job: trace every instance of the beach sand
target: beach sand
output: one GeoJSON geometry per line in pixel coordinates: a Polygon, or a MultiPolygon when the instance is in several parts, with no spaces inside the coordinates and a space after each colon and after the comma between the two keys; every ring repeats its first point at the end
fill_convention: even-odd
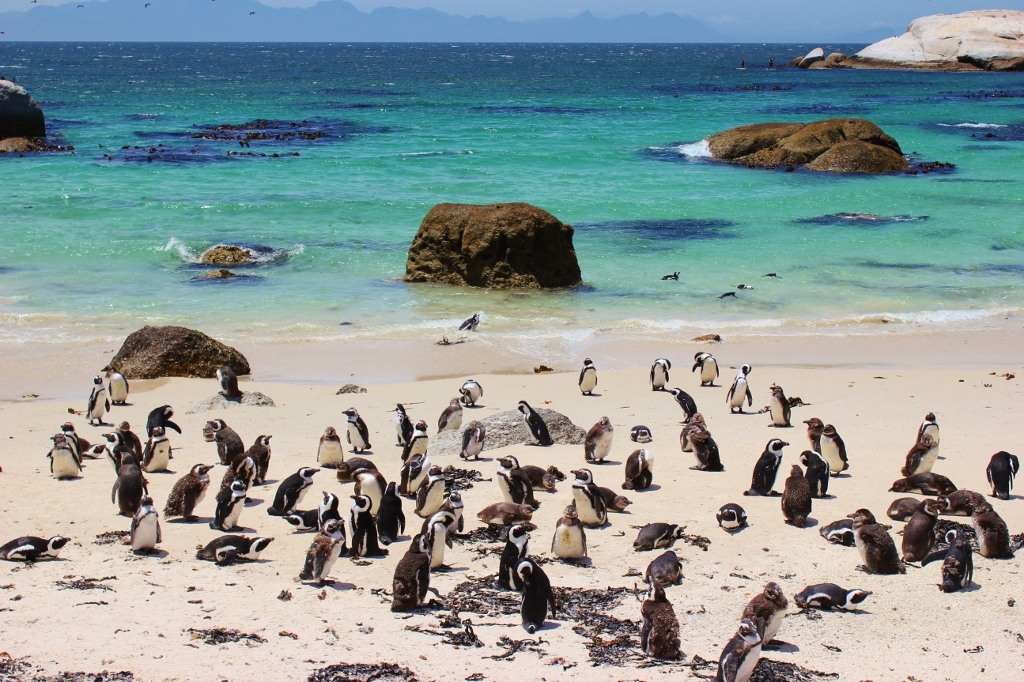
{"type": "MultiPolygon", "coordinates": [[[[723,646],[734,633],[744,607],[770,580],[781,584],[791,603],[778,637],[784,644],[762,657],[851,680],[1018,680],[1024,673],[1024,586],[1021,559],[994,560],[975,555],[974,586],[946,595],[938,589],[940,562],[891,577],[865,574],[857,549],[828,544],[816,531],[864,506],[883,521],[894,494],[889,492],[926,412],[935,411],[941,426],[941,458],[934,468],[963,488],[989,493],[984,467],[996,451],[1020,452],[1019,406],[1024,398],[1021,333],[1013,330],[981,334],[725,340],[722,344],[651,345],[596,340],[585,349],[600,370],[594,397],[581,396],[575,381],[583,356],[503,353],[480,337],[449,348],[428,343],[401,356],[386,344],[335,347],[295,343],[240,347],[254,365],[254,378],[241,386],[271,396],[277,407],[232,406],[214,411],[190,411],[217,391],[214,379],[133,380],[129,406],[115,407],[106,421],[129,421],[141,433],[150,409],[169,403],[185,433],[172,435],[175,473],[148,474],[150,492],[161,511],[173,483],[195,463],[216,463],[215,446],[202,440],[206,420],[221,417],[250,445],[259,434],[273,434],[269,483],[254,488],[239,522],[247,531],[276,538],[258,562],[221,567],[194,559],[196,547],[220,535],[206,526],[215,506],[212,493],[199,505],[200,523],[164,522],[159,555],[137,557],[121,544],[98,544],[97,535],[130,528],[109,500],[115,472],[107,461],[88,461],[81,480],[52,480],[45,457],[53,433],[68,419],[92,443],[111,427],[92,427],[67,409],[83,410],[92,372],[107,363],[115,348],[33,348],[9,352],[0,411],[4,440],[0,461],[2,543],[19,535],[71,536],[59,559],[27,565],[0,561],[1,650],[49,675],[62,671],[130,671],[140,680],[307,679],[315,670],[339,663],[395,663],[412,671],[418,680],[617,679],[709,678],[723,646]],[[452,646],[436,633],[465,631],[440,627],[458,586],[493,584],[500,543],[457,543],[445,555],[451,570],[431,576],[445,606],[408,615],[390,612],[391,575],[409,540],[392,545],[388,558],[338,561],[325,588],[295,582],[313,534],[294,533],[286,521],[266,515],[278,481],[316,459],[317,441],[326,426],[344,427],[342,410],[355,405],[370,427],[373,460],[387,479],[397,479],[400,464],[391,411],[399,401],[434,434],[439,414],[471,375],[485,387],[479,407],[465,410],[464,422],[513,409],[519,400],[561,412],[585,430],[606,414],[616,429],[610,463],[590,466],[599,485],[620,489],[632,425],[646,424],[654,433],[654,486],[648,491],[622,491],[634,502],[625,513],[611,513],[608,527],[587,530],[591,565],[542,564],[555,588],[594,591],[606,615],[633,622],[625,640],[592,618],[555,617],[534,636],[523,630],[510,593],[489,614],[462,613],[483,646],[452,646]],[[847,444],[851,468],[831,482],[828,499],[814,500],[811,523],[802,529],[784,524],[778,498],[745,497],[754,463],[771,437],[789,441],[775,487],[781,491],[790,468],[808,444],[802,421],[814,415],[836,426],[847,444]],[[631,548],[639,525],[657,521],[685,524],[688,538],[675,543],[686,579],[666,592],[680,623],[683,661],[653,665],[638,649],[642,571],[660,551],[637,553],[631,548]],[[673,360],[672,381],[693,396],[721,450],[724,473],[694,472],[694,457],[679,448],[681,411],[669,394],[649,390],[649,363],[660,355],[673,360]],[[770,428],[768,414],[731,415],[724,399],[735,368],[750,361],[754,411],[767,405],[772,382],[803,400],[789,429],[770,428]],[[799,612],[791,597],[808,584],[832,582],[873,592],[857,612],[799,612]],[[689,365],[699,349],[715,353],[723,369],[717,386],[701,388],[689,365]],[[745,507],[751,526],[732,535],[716,526],[715,511],[729,501],[745,507]],[[226,627],[264,639],[208,645],[191,631],[226,627]],[[105,589],[64,589],[60,582],[92,578],[105,589]],[[365,393],[335,395],[348,381],[368,388],[365,393]],[[534,641],[511,655],[507,641],[534,641]],[[557,372],[533,374],[539,364],[551,364],[557,372]],[[604,655],[622,661],[593,668],[604,655]]],[[[585,466],[582,445],[511,445],[464,464],[456,455],[434,456],[433,463],[480,470],[484,479],[495,479],[496,457],[514,453],[523,464],[555,465],[564,472],[585,466]]],[[[554,524],[571,498],[571,475],[552,493],[539,491],[529,554],[548,558],[554,524]]],[[[495,480],[484,480],[463,492],[467,531],[479,527],[476,512],[501,498],[495,480]]],[[[353,490],[325,469],[318,473],[302,508],[314,507],[321,491],[337,492],[346,510],[353,490]]],[[[1020,488],[1010,501],[991,500],[1014,534],[1024,532],[1024,504],[1020,488]]],[[[407,538],[420,526],[406,500],[407,538]]],[[[898,548],[903,523],[889,521],[898,548]]],[[[217,485],[224,468],[210,472],[217,485]]]]}

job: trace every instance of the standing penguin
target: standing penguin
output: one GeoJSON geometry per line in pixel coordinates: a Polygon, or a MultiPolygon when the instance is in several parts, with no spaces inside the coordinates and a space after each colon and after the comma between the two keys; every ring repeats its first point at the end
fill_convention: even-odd
{"type": "Polygon", "coordinates": [[[450,401],[449,406],[443,410],[438,420],[438,433],[450,430],[456,430],[461,427],[463,414],[463,406],[461,401],[461,397],[453,397],[450,401]]]}
{"type": "Polygon", "coordinates": [[[689,440],[693,448],[693,452],[697,460],[697,465],[689,468],[701,471],[720,472],[724,470],[717,443],[712,437],[709,431],[705,430],[690,431],[689,440]]]}
{"type": "Polygon", "coordinates": [[[113,405],[125,405],[128,397],[130,387],[128,381],[124,375],[118,371],[111,365],[107,365],[102,370],[107,381],[107,391],[113,405]]]}
{"type": "Polygon", "coordinates": [[[873,515],[866,509],[860,509],[847,517],[854,520],[853,528],[855,536],[855,542],[861,556],[864,568],[868,573],[879,574],[903,574],[906,570],[900,559],[894,542],[887,531],[887,526],[876,523],[873,515]]]}
{"type": "Polygon", "coordinates": [[[147,436],[151,435],[153,428],[159,426],[164,428],[166,433],[168,429],[176,431],[178,434],[182,434],[181,427],[170,419],[175,414],[171,405],[163,405],[150,411],[147,417],[146,428],[146,432],[147,436]]]}
{"type": "Polygon", "coordinates": [[[82,469],[80,459],[72,448],[69,439],[59,432],[51,437],[53,445],[47,454],[51,475],[58,480],[74,479],[81,476],[82,469]]]}
{"type": "Polygon", "coordinates": [[[821,438],[824,428],[824,422],[819,418],[813,417],[803,422],[807,425],[807,435],[810,442],[810,449],[821,453],[821,438]]]}
{"type": "Polygon", "coordinates": [[[578,383],[580,389],[583,395],[590,396],[597,385],[598,381],[596,367],[590,358],[586,358],[582,369],[579,376],[578,383]]]}
{"type": "Polygon", "coordinates": [[[923,421],[919,427],[917,439],[918,441],[926,433],[930,435],[937,446],[940,440],[939,433],[939,427],[936,416],[933,412],[928,412],[923,421]]]}
{"type": "Polygon", "coordinates": [[[825,424],[822,429],[820,440],[820,447],[818,451],[829,465],[829,469],[832,476],[837,476],[842,472],[850,469],[845,444],[833,424],[825,424]]]}
{"type": "Polygon", "coordinates": [[[316,529],[321,531],[328,521],[333,520],[341,520],[340,510],[339,512],[340,501],[337,495],[323,490],[322,495],[322,499],[316,510],[316,529]]]}
{"type": "Polygon", "coordinates": [[[625,480],[622,485],[623,490],[645,490],[652,485],[654,457],[651,451],[647,449],[639,449],[628,455],[625,467],[625,480]]]}
{"type": "Polygon", "coordinates": [[[556,618],[556,600],[549,579],[542,569],[532,559],[526,558],[519,562],[516,571],[523,583],[523,598],[521,610],[522,623],[527,632],[532,634],[542,627],[550,607],[551,618],[556,618]]]}
{"type": "Polygon", "coordinates": [[[939,450],[938,445],[930,434],[924,433],[906,455],[905,464],[900,472],[906,477],[920,473],[929,473],[938,457],[939,450]]]}
{"type": "Polygon", "coordinates": [[[464,532],[464,503],[460,493],[456,490],[452,490],[447,496],[439,511],[447,511],[451,515],[449,519],[448,534],[454,537],[458,533],[464,532]]]}
{"type": "Polygon", "coordinates": [[[379,547],[376,524],[371,513],[372,504],[370,498],[364,495],[355,495],[351,496],[354,501],[350,511],[349,532],[351,536],[351,556],[372,557],[385,556],[388,550],[383,550],[379,547]]]}
{"type": "Polygon", "coordinates": [[[86,416],[91,425],[104,425],[103,418],[110,408],[110,402],[105,385],[101,376],[94,376],[93,385],[87,403],[86,416]]]}
{"type": "Polygon", "coordinates": [[[445,568],[445,548],[452,548],[452,540],[448,533],[448,527],[453,517],[450,512],[439,511],[427,521],[426,536],[430,554],[430,570],[445,568]]]}
{"type": "Polygon", "coordinates": [[[979,553],[985,558],[1012,558],[1014,554],[1010,545],[1010,537],[1007,525],[997,512],[986,502],[981,502],[974,510],[972,521],[979,547],[979,553]]]}
{"type": "Polygon", "coordinates": [[[667,550],[648,564],[643,577],[645,584],[657,584],[663,587],[682,584],[683,579],[682,570],[682,564],[675,552],[671,550],[667,550]]]}
{"type": "Polygon", "coordinates": [[[749,620],[742,620],[736,633],[726,645],[720,657],[714,682],[748,682],[760,656],[762,647],[762,639],[755,624],[749,620]]]}
{"type": "Polygon", "coordinates": [[[243,454],[252,458],[255,465],[255,469],[253,483],[257,485],[261,485],[265,482],[268,473],[271,456],[271,451],[269,443],[272,436],[268,435],[260,435],[249,449],[243,454]]]}
{"type": "Polygon", "coordinates": [[[770,413],[772,421],[772,426],[779,427],[791,427],[791,406],[783,391],[782,387],[774,384],[770,388],[771,392],[770,413]]]}
{"type": "Polygon", "coordinates": [[[409,439],[404,446],[402,456],[402,462],[407,463],[412,458],[418,456],[425,456],[428,448],[428,444],[429,440],[425,421],[421,420],[417,422],[409,439]]]}
{"type": "Polygon", "coordinates": [[[704,352],[697,352],[694,357],[695,362],[691,371],[696,371],[699,367],[700,371],[700,376],[701,386],[715,386],[714,381],[719,377],[719,368],[716,360],[710,353],[704,352]]]}
{"type": "Polygon", "coordinates": [[[397,440],[396,445],[404,448],[412,437],[413,431],[413,426],[402,403],[396,403],[395,418],[394,420],[397,440]]]}
{"type": "Polygon", "coordinates": [[[679,623],[671,603],[667,600],[663,586],[655,581],[650,581],[648,593],[641,607],[641,648],[645,655],[658,659],[675,660],[681,658],[679,630],[679,623]]]}
{"type": "Polygon", "coordinates": [[[236,478],[228,489],[220,491],[217,496],[217,504],[214,519],[209,525],[212,529],[228,532],[240,530],[238,523],[244,505],[247,488],[244,481],[236,478]]]}
{"type": "Polygon", "coordinates": [[[396,566],[393,577],[393,598],[391,608],[391,612],[407,612],[417,608],[423,604],[429,591],[430,575],[430,549],[425,535],[417,534],[413,539],[406,553],[396,566]]]}
{"type": "Polygon", "coordinates": [[[530,536],[526,526],[522,524],[517,524],[510,527],[507,536],[505,545],[500,556],[497,583],[503,589],[521,591],[523,586],[521,578],[517,571],[518,564],[528,556],[528,544],[530,536]]]}
{"type": "Polygon", "coordinates": [[[316,582],[321,585],[331,582],[328,577],[333,565],[345,550],[345,535],[343,522],[332,520],[327,523],[314,539],[307,552],[304,566],[299,576],[299,581],[316,582]]]}
{"type": "Polygon", "coordinates": [[[371,514],[376,516],[381,507],[381,502],[383,498],[387,487],[387,483],[382,475],[375,469],[362,468],[357,470],[351,475],[354,483],[354,493],[357,495],[364,495],[370,498],[371,502],[371,514]]]}
{"type": "Polygon", "coordinates": [[[650,382],[652,391],[664,390],[669,381],[669,371],[671,368],[671,364],[669,360],[664,358],[658,358],[653,362],[650,372],[650,382]]]}
{"type": "Polygon", "coordinates": [[[405,519],[401,499],[397,493],[397,483],[389,482],[380,501],[376,520],[379,540],[382,544],[387,545],[397,541],[400,534],[405,532],[405,519]]]}
{"type": "Polygon", "coordinates": [[[122,421],[118,424],[116,432],[120,438],[120,442],[124,444],[133,455],[138,463],[142,463],[143,449],[140,437],[132,431],[129,421],[122,421]]]}
{"type": "Polygon", "coordinates": [[[464,460],[477,460],[483,448],[486,435],[486,429],[484,423],[473,419],[466,427],[463,432],[462,443],[460,454],[460,458],[464,460]]]}
{"type": "Polygon", "coordinates": [[[164,516],[168,518],[175,517],[182,517],[184,521],[193,521],[197,518],[193,513],[197,504],[203,499],[210,484],[210,479],[208,472],[214,467],[204,464],[195,464],[189,472],[175,483],[165,505],[164,516]]]}
{"type": "Polygon", "coordinates": [[[430,467],[430,459],[424,454],[411,456],[403,465],[400,472],[400,481],[398,490],[399,494],[411,497],[415,496],[416,491],[421,483],[426,477],[430,467]]]}
{"type": "Polygon", "coordinates": [[[166,471],[171,457],[172,451],[171,445],[163,427],[157,426],[152,431],[143,452],[142,463],[143,470],[147,472],[159,472],[166,471]]]}
{"type": "Polygon", "coordinates": [[[361,453],[372,448],[369,439],[369,434],[367,426],[355,408],[352,407],[342,412],[347,416],[347,439],[353,448],[353,453],[361,453]]]}
{"type": "Polygon", "coordinates": [[[133,552],[149,553],[155,550],[156,545],[162,541],[161,531],[159,521],[159,516],[151,498],[147,495],[142,498],[140,506],[133,518],[130,530],[130,542],[133,552]]]}
{"type": "Polygon", "coordinates": [[[608,417],[603,415],[600,420],[591,427],[586,434],[584,442],[585,461],[593,463],[603,463],[611,449],[614,433],[614,429],[608,417]]]}
{"type": "Polygon", "coordinates": [[[551,546],[551,552],[560,559],[567,561],[575,561],[587,557],[587,545],[584,525],[579,521],[575,506],[570,503],[565,509],[562,516],[557,522],[551,546]]]}
{"type": "Polygon", "coordinates": [[[464,382],[460,388],[461,400],[464,406],[475,407],[477,402],[483,395],[483,388],[475,379],[469,379],[464,382]]]}
{"type": "Polygon", "coordinates": [[[240,455],[244,453],[245,447],[242,440],[236,432],[221,419],[216,419],[208,421],[207,426],[210,430],[213,439],[216,443],[218,456],[221,464],[229,465],[240,455]]]}
{"type": "Polygon", "coordinates": [[[678,388],[674,388],[669,391],[683,412],[683,422],[689,422],[698,412],[695,401],[690,394],[678,388]]]}
{"type": "Polygon", "coordinates": [[[805,526],[807,518],[811,511],[811,493],[810,486],[799,465],[793,464],[791,471],[791,475],[787,478],[781,500],[782,511],[786,522],[801,528],[805,526]]]}
{"type": "Polygon", "coordinates": [[[91,455],[92,446],[89,442],[77,434],[74,425],[70,422],[65,422],[60,428],[60,432],[65,438],[79,464],[84,457],[99,458],[96,456],[91,455]]]}
{"type": "Polygon", "coordinates": [[[927,556],[935,542],[934,531],[939,511],[938,503],[934,500],[928,499],[922,502],[908,521],[903,531],[902,550],[903,562],[914,562],[921,561],[927,556]]]}
{"type": "Polygon", "coordinates": [[[810,486],[810,493],[812,497],[819,498],[827,497],[828,486],[830,474],[828,464],[825,460],[819,453],[809,450],[805,450],[800,457],[800,461],[806,468],[805,476],[810,486]]]}
{"type": "Polygon", "coordinates": [[[693,452],[693,446],[690,439],[693,434],[699,431],[707,430],[706,423],[703,415],[698,412],[691,417],[683,426],[679,437],[680,447],[682,452],[693,452]]]}
{"type": "Polygon", "coordinates": [[[594,482],[592,473],[586,468],[569,472],[575,476],[572,486],[573,498],[579,519],[586,527],[596,527],[603,526],[607,521],[607,509],[603,498],[594,482]]]}
{"type": "Polygon", "coordinates": [[[763,645],[768,645],[775,637],[781,627],[788,605],[788,601],[781,587],[776,582],[768,582],[762,593],[752,598],[742,613],[742,619],[751,621],[757,626],[763,645]]]}
{"type": "Polygon", "coordinates": [[[991,496],[1004,500],[1009,500],[1015,478],[1021,466],[1017,456],[1005,451],[999,451],[992,456],[986,470],[987,478],[992,490],[991,496]]]}
{"type": "Polygon", "coordinates": [[[273,504],[267,510],[267,515],[278,516],[284,516],[292,512],[302,500],[312,483],[312,477],[320,470],[312,467],[300,467],[295,473],[288,476],[278,486],[273,504]]]}
{"type": "Polygon", "coordinates": [[[134,457],[126,451],[121,458],[117,478],[112,488],[111,495],[111,502],[115,503],[115,496],[119,509],[119,513],[124,516],[132,517],[139,508],[144,494],[148,494],[147,483],[134,457]]]}
{"type": "Polygon", "coordinates": [[[747,400],[748,406],[752,406],[752,393],[749,387],[747,377],[752,369],[749,364],[744,364],[740,368],[735,377],[733,382],[728,391],[726,401],[730,408],[731,413],[743,413],[743,404],[745,398],[747,400]]]}
{"type": "Polygon", "coordinates": [[[529,477],[521,467],[516,457],[509,455],[498,460],[499,467],[497,471],[498,476],[497,480],[498,486],[505,501],[517,504],[528,504],[535,509],[540,506],[534,495],[533,487],[529,477]]]}
{"type": "Polygon", "coordinates": [[[242,397],[242,393],[239,389],[237,375],[231,367],[224,365],[216,370],[216,375],[221,392],[228,400],[239,401],[242,397]]]}
{"type": "Polygon", "coordinates": [[[427,476],[420,484],[416,491],[416,500],[415,513],[422,518],[429,518],[439,510],[444,501],[445,483],[445,477],[440,466],[432,465],[428,471],[427,476]]]}
{"type": "Polygon", "coordinates": [[[517,408],[523,415],[524,421],[533,439],[534,445],[545,446],[553,445],[554,443],[549,434],[547,426],[542,417],[536,412],[530,406],[526,401],[521,400],[518,404],[517,408]]]}
{"type": "Polygon", "coordinates": [[[783,455],[782,449],[790,444],[774,437],[768,441],[764,450],[756,462],[752,476],[751,488],[743,494],[747,496],[779,496],[776,491],[772,490],[783,455]]]}
{"type": "Polygon", "coordinates": [[[340,438],[334,426],[328,426],[319,440],[317,455],[317,462],[321,467],[328,468],[335,468],[344,461],[344,449],[340,438]]]}

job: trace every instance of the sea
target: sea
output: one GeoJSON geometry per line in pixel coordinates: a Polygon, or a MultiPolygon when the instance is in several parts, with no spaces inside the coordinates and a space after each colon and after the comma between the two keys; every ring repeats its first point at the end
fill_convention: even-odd
{"type": "MultiPolygon", "coordinates": [[[[509,347],[601,337],[685,338],[705,332],[752,335],[871,334],[878,330],[979,329],[1019,324],[1024,305],[1024,74],[796,69],[782,66],[817,45],[4,43],[0,43],[0,75],[24,86],[45,111],[50,141],[75,150],[0,158],[0,343],[114,341],[145,324],[181,324],[237,341],[455,338],[461,321],[479,311],[482,331],[509,347]],[[553,291],[503,291],[402,283],[408,249],[426,212],[441,202],[493,203],[530,202],[571,225],[584,285],[553,291]],[[873,176],[755,170],[711,162],[704,138],[733,126],[766,121],[813,121],[833,117],[864,117],[881,126],[913,161],[953,164],[928,173],[873,176]],[[260,259],[230,280],[204,281],[200,253],[220,243],[251,247],[260,259]]],[[[825,51],[854,52],[863,45],[824,45],[825,51]]]]}

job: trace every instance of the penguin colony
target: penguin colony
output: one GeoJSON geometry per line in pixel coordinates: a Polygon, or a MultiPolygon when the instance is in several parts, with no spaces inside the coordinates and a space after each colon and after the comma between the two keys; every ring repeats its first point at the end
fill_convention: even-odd
{"type": "MultiPolygon", "coordinates": [[[[336,427],[327,426],[308,465],[280,478],[265,514],[284,517],[293,532],[315,533],[304,557],[272,558],[295,566],[296,581],[321,585],[333,582],[332,574],[340,557],[383,559],[389,545],[408,542],[395,565],[391,609],[396,612],[415,610],[428,600],[431,573],[460,562],[451,538],[464,530],[462,496],[446,490],[444,469],[428,457],[426,422],[412,423],[404,406],[397,405],[395,424],[398,451],[373,460],[348,455],[336,427]],[[300,509],[321,468],[334,469],[338,483],[354,483],[352,496],[322,491],[318,508],[300,509]],[[422,519],[422,528],[407,528],[403,503],[422,519]],[[396,477],[390,480],[378,470],[378,464],[396,477]]],[[[632,502],[596,480],[610,481],[608,456],[626,460],[622,489],[643,491],[652,485],[655,435],[647,426],[632,427],[631,441],[648,445],[628,455],[612,448],[613,421],[603,415],[588,433],[580,462],[588,467],[571,471],[570,484],[557,468],[523,464],[513,454],[495,458],[496,501],[476,514],[482,522],[507,527],[505,546],[496,565],[498,587],[522,592],[521,626],[532,634],[559,614],[555,590],[541,564],[529,553],[532,514],[542,505],[536,492],[557,492],[569,501],[551,536],[550,554],[569,564],[588,564],[587,535],[624,523],[609,518],[632,502]]],[[[942,560],[937,586],[945,593],[969,588],[974,577],[974,558],[968,536],[956,529],[937,539],[935,529],[939,514],[969,515],[983,559],[1012,558],[1008,528],[984,494],[957,489],[950,479],[931,471],[939,462],[939,427],[935,413],[928,413],[902,463],[891,491],[937,498],[897,498],[886,512],[890,519],[906,523],[899,550],[888,526],[863,507],[818,529],[822,539],[832,544],[857,548],[865,574],[905,574],[907,563],[928,564],[942,560]]],[[[203,457],[226,467],[221,484],[209,491],[214,464],[195,463],[175,482],[164,500],[163,519],[188,523],[204,518],[219,535],[197,549],[196,558],[224,566],[258,560],[275,538],[270,536],[233,534],[249,525],[269,531],[266,518],[241,520],[251,488],[267,484],[270,467],[270,435],[261,434],[249,448],[223,418],[214,418],[202,426],[205,437],[215,445],[203,457]]],[[[125,421],[95,446],[82,439],[71,422],[60,427],[47,454],[49,474],[58,481],[84,476],[83,459],[109,458],[115,471],[110,503],[131,520],[128,544],[134,553],[158,553],[164,530],[146,475],[166,472],[174,455],[169,431],[181,431],[168,404],[150,411],[145,448],[125,421]]],[[[808,444],[783,482],[776,479],[788,442],[771,437],[754,463],[751,487],[740,495],[779,497],[782,518],[754,518],[754,524],[785,523],[804,528],[818,498],[841,497],[842,475],[852,467],[844,443],[834,426],[816,417],[806,419],[808,444]]],[[[715,680],[748,680],[760,655],[779,633],[790,602],[776,582],[768,582],[740,613],[735,633],[720,633],[724,643],[715,680]]],[[[655,658],[681,658],[681,628],[665,589],[683,584],[682,562],[670,548],[651,561],[642,577],[648,588],[640,609],[642,653],[655,658]]],[[[660,357],[651,368],[651,388],[669,393],[682,409],[681,451],[693,451],[699,472],[722,472],[754,457],[720,452],[696,400],[680,388],[666,389],[671,362],[660,357]]],[[[483,424],[472,419],[462,428],[462,410],[476,408],[484,389],[469,379],[440,415],[438,431],[464,431],[462,459],[479,459],[486,446],[483,424]]],[[[84,414],[92,426],[111,426],[103,421],[109,411],[127,404],[129,382],[110,366],[94,378],[84,414]]],[[[880,591],[823,583],[811,584],[792,597],[799,608],[855,610],[880,591]]],[[[48,539],[23,535],[0,546],[0,558],[10,561],[36,561],[57,557],[70,539],[57,534],[48,539]]],[[[1010,500],[1020,460],[1003,450],[993,455],[986,472],[993,499],[1010,500]]],[[[633,544],[636,552],[667,548],[684,535],[685,525],[666,522],[644,525],[633,544]]],[[[750,364],[740,367],[715,420],[753,405],[750,364]]],[[[373,455],[370,430],[354,406],[340,412],[351,454],[373,455]]],[[[545,447],[553,443],[541,416],[523,400],[517,404],[530,435],[527,444],[545,447]]],[[[791,406],[780,386],[772,384],[768,401],[769,427],[791,427],[791,406]]],[[[729,500],[718,511],[717,523],[729,533],[749,532],[747,511],[729,500]]],[[[720,366],[710,353],[698,353],[693,367],[702,387],[714,387],[720,366]]],[[[581,395],[598,397],[595,365],[588,357],[578,379],[581,395]]],[[[239,395],[236,376],[224,367],[216,373],[221,390],[228,397],[239,395]]],[[[346,564],[339,579],[358,581],[358,568],[346,564]]],[[[174,533],[192,532],[188,526],[174,525],[174,533]]]]}

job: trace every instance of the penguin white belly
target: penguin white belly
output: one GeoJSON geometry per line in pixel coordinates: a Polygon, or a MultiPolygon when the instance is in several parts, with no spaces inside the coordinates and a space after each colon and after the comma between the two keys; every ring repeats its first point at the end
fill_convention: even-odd
{"type": "Polygon", "coordinates": [[[149,473],[166,471],[169,463],[171,449],[169,441],[160,441],[154,446],[151,460],[144,467],[144,471],[149,473]]]}
{"type": "Polygon", "coordinates": [[[713,360],[706,360],[702,365],[700,378],[702,383],[712,383],[718,374],[718,369],[717,362],[713,360]]]}
{"type": "Polygon", "coordinates": [[[416,455],[423,455],[426,453],[428,444],[428,439],[423,437],[414,439],[410,451],[409,458],[416,455]]]}
{"type": "Polygon", "coordinates": [[[101,422],[106,410],[106,396],[101,394],[97,399],[93,407],[89,412],[88,416],[89,420],[100,420],[101,422]]]}
{"type": "Polygon", "coordinates": [[[750,649],[737,670],[735,678],[735,682],[748,682],[756,666],[761,653],[762,645],[758,644],[750,649]]]}
{"type": "Polygon", "coordinates": [[[741,408],[745,399],[748,388],[746,381],[742,379],[737,379],[734,391],[729,402],[729,406],[732,408],[741,408]]]}
{"type": "Polygon", "coordinates": [[[854,530],[855,545],[857,548],[861,557],[861,560],[863,564],[867,565],[867,549],[861,538],[859,533],[854,530]]]}
{"type": "Polygon", "coordinates": [[[324,562],[322,572],[319,578],[323,580],[327,579],[333,567],[340,555],[341,551],[341,543],[339,542],[333,545],[328,556],[324,562]]]}
{"type": "Polygon", "coordinates": [[[158,521],[156,515],[148,515],[142,519],[132,535],[131,542],[132,550],[137,551],[151,549],[155,548],[158,541],[158,521]]]}
{"type": "Polygon", "coordinates": [[[434,541],[431,547],[430,555],[431,557],[430,568],[434,569],[442,566],[444,562],[444,556],[446,544],[446,530],[443,529],[443,524],[438,524],[439,527],[435,530],[434,537],[434,541]]]}
{"type": "Polygon", "coordinates": [[[578,559],[584,557],[586,553],[584,546],[582,530],[576,526],[561,526],[556,529],[552,545],[552,552],[558,557],[564,559],[578,559]]]}
{"type": "Polygon", "coordinates": [[[584,375],[579,385],[581,392],[588,393],[593,391],[597,384],[597,375],[595,371],[587,371],[584,375]]]}
{"type": "Polygon", "coordinates": [[[765,625],[765,631],[763,639],[763,642],[771,642],[780,630],[785,614],[784,610],[776,611],[765,625]]]}
{"type": "MultiPolygon", "coordinates": [[[[667,384],[668,379],[661,365],[659,365],[655,368],[652,383],[652,388],[657,389],[664,389],[667,384]]],[[[702,377],[703,379],[703,372],[702,377]]]]}
{"type": "Polygon", "coordinates": [[[318,453],[318,462],[321,466],[328,467],[336,467],[344,461],[344,451],[339,441],[332,440],[321,443],[318,453]]]}
{"type": "Polygon", "coordinates": [[[579,520],[583,523],[589,525],[596,525],[601,524],[605,521],[598,514],[596,510],[592,505],[585,491],[574,487],[573,496],[576,507],[579,520]]]}
{"type": "Polygon", "coordinates": [[[928,450],[928,451],[922,458],[918,467],[915,473],[925,473],[931,471],[939,455],[939,447],[936,445],[928,450]]]}
{"type": "Polygon", "coordinates": [[[417,490],[421,482],[426,479],[427,475],[427,471],[428,467],[426,462],[423,468],[419,475],[417,475],[414,479],[410,480],[409,489],[411,491],[417,490]]]}
{"type": "Polygon", "coordinates": [[[821,452],[819,452],[828,464],[830,472],[834,474],[842,471],[846,468],[846,464],[842,459],[839,449],[834,440],[823,435],[820,442],[821,452]]]}
{"type": "Polygon", "coordinates": [[[122,404],[126,402],[128,394],[128,386],[124,378],[112,378],[108,385],[108,391],[111,401],[116,404],[122,404]]]}
{"type": "Polygon", "coordinates": [[[439,484],[434,485],[430,488],[422,510],[418,514],[426,519],[440,510],[444,500],[444,483],[439,484]]]}
{"type": "Polygon", "coordinates": [[[361,487],[360,494],[364,495],[370,499],[371,503],[370,513],[375,519],[378,513],[383,495],[383,491],[375,478],[373,482],[361,487]]]}
{"type": "Polygon", "coordinates": [[[81,476],[81,469],[77,461],[70,450],[62,450],[52,455],[51,466],[53,477],[58,479],[77,478],[81,476]]]}
{"type": "Polygon", "coordinates": [[[497,477],[497,482],[503,498],[503,501],[509,503],[515,503],[511,491],[509,481],[499,473],[497,477]]]}
{"type": "Polygon", "coordinates": [[[482,450],[483,443],[474,438],[472,438],[465,448],[465,458],[477,458],[482,450]]]}
{"type": "Polygon", "coordinates": [[[349,423],[348,426],[348,434],[350,443],[354,449],[363,450],[368,448],[368,445],[363,438],[357,425],[349,423]]]}
{"type": "Polygon", "coordinates": [[[770,405],[770,415],[775,426],[785,426],[787,423],[783,407],[780,401],[773,398],[770,405]]]}
{"type": "Polygon", "coordinates": [[[451,413],[444,427],[441,431],[445,431],[458,430],[462,425],[462,411],[458,409],[458,411],[451,413]]]}
{"type": "Polygon", "coordinates": [[[223,529],[229,530],[238,526],[238,521],[244,505],[244,498],[235,503],[225,520],[222,526],[223,529]]]}
{"type": "MultiPolygon", "coordinates": [[[[298,491],[296,497],[295,502],[292,506],[292,509],[297,509],[299,504],[301,503],[309,489],[313,486],[310,485],[306,485],[298,491]]],[[[252,482],[252,477],[250,477],[247,488],[251,486],[252,482]]]]}
{"type": "Polygon", "coordinates": [[[594,461],[602,461],[607,457],[610,452],[613,440],[613,437],[611,433],[604,434],[596,441],[593,456],[594,461]]]}

